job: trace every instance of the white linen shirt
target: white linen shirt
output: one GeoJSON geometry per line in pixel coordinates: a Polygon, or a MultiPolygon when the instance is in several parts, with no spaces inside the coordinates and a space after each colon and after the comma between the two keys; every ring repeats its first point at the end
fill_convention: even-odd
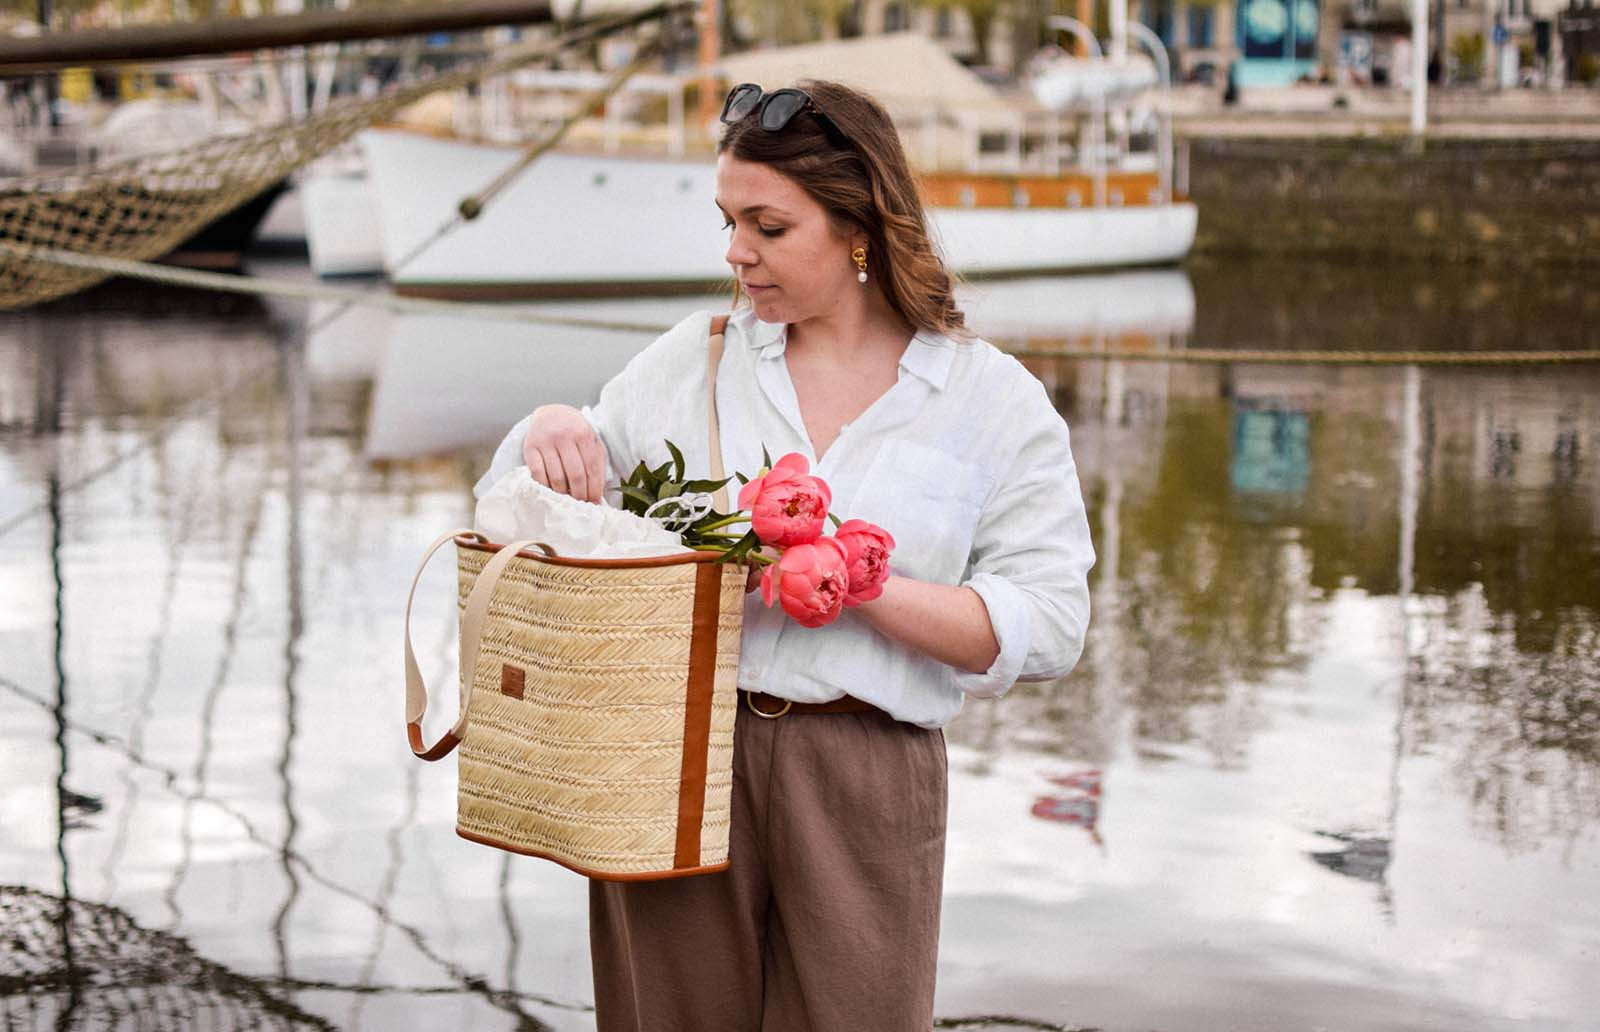
{"type": "MultiPolygon", "coordinates": [[[[982,341],[960,342],[934,332],[917,332],[901,358],[897,382],[840,433],[820,460],[813,452],[785,360],[786,325],[759,322],[750,308],[739,308],[728,321],[716,389],[725,471],[757,475],[764,446],[773,458],[799,451],[832,489],[832,510],[840,519],[861,518],[882,526],[896,539],[890,572],[933,583],[969,586],[983,599],[1001,651],[985,673],[962,672],[885,637],[850,608],[825,628],[805,629],[752,593],[747,595],[738,686],[798,702],[825,702],[850,694],[917,726],[941,728],[959,712],[964,696],[999,697],[1017,681],[1063,677],[1079,660],[1089,619],[1087,573],[1095,559],[1066,426],[1038,381],[1019,362],[982,341]]],[[[682,449],[690,478],[710,475],[706,383],[710,312],[689,316],[632,359],[583,413],[602,439],[609,459],[608,496],[641,459],[653,467],[669,460],[666,438],[682,449]]],[[[526,418],[511,429],[476,489],[480,495],[501,475],[520,464],[526,418]]]]}

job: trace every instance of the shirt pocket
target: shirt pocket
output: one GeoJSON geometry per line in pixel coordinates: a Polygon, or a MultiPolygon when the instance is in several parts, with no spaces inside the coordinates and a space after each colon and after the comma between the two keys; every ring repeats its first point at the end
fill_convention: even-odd
{"type": "Polygon", "coordinates": [[[890,563],[894,572],[935,583],[957,584],[966,568],[990,479],[978,466],[921,443],[902,439],[884,441],[845,517],[864,519],[884,527],[895,539],[896,547],[890,563]]]}

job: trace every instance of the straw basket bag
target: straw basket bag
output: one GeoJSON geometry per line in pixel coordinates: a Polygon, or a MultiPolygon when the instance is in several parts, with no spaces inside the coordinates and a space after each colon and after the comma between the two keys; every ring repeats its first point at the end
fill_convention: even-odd
{"type": "MultiPolygon", "coordinates": [[[[428,698],[409,638],[410,600],[406,620],[407,725],[411,748],[421,759],[438,760],[460,745],[457,834],[476,842],[555,861],[587,877],[609,880],[648,880],[716,871],[727,868],[737,676],[746,574],[743,565],[718,563],[707,553],[613,560],[562,558],[534,541],[495,544],[472,532],[452,532],[434,541],[422,563],[447,542],[456,543],[461,614],[461,709],[456,725],[432,746],[425,745],[420,727],[428,698]]],[[[723,477],[713,388],[725,317],[713,321],[707,381],[713,479],[723,477]]]]}

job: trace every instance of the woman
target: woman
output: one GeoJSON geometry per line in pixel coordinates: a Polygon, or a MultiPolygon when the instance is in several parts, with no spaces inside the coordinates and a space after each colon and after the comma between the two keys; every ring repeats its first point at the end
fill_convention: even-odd
{"type": "MultiPolygon", "coordinates": [[[[894,128],[878,103],[837,83],[813,82],[771,94],[746,84],[728,95],[718,159],[716,203],[730,232],[727,254],[742,296],[727,326],[716,391],[726,469],[755,473],[763,453],[801,452],[832,488],[835,512],[884,526],[898,543],[883,594],[821,629],[804,629],[750,595],[741,654],[730,870],[649,884],[591,882],[591,932],[598,1028],[611,1030],[928,1030],[932,1018],[946,813],[945,725],[968,696],[999,697],[1018,679],[1062,677],[1078,660],[1088,619],[1087,572],[1094,560],[1066,428],[1040,385],[1016,361],[966,333],[894,128]]],[[[665,438],[683,447],[690,471],[709,472],[704,391],[709,312],[689,317],[635,358],[588,409],[542,406],[510,432],[484,484],[522,460],[548,486],[594,502],[640,461],[665,461],[665,438]]]]}

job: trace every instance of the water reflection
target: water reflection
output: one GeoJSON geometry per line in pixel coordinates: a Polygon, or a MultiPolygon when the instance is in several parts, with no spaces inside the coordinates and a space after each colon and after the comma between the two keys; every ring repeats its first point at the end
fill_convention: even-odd
{"type": "Polygon", "coordinates": [[[1426,596],[1416,603],[1406,662],[1420,690],[1450,682],[1459,700],[1472,672],[1500,687],[1525,682],[1563,731],[1554,737],[1526,716],[1485,725],[1519,729],[1530,749],[1554,745],[1593,761],[1592,718],[1596,612],[1600,612],[1600,482],[1575,443],[1600,428],[1600,373],[1584,370],[1412,370],[1398,378],[1387,370],[1175,366],[1130,385],[1114,362],[1057,360],[1056,379],[1073,378],[1072,421],[1102,546],[1097,623],[1117,644],[1089,656],[1090,670],[1112,663],[1117,682],[1131,687],[1139,737],[1147,746],[1205,740],[1193,721],[1213,705],[1230,706],[1235,716],[1210,732],[1210,759],[1224,765],[1239,759],[1253,703],[1238,695],[1276,670],[1302,670],[1316,641],[1314,604],[1339,591],[1426,596]],[[1406,383],[1413,383],[1421,437],[1410,491],[1401,455],[1406,383]],[[1506,425],[1515,425],[1526,457],[1512,482],[1495,444],[1506,425]],[[1130,418],[1126,395],[1136,390],[1153,420],[1130,418]],[[1408,520],[1414,527],[1403,543],[1397,531],[1408,520]],[[1397,512],[1410,494],[1417,510],[1397,512]]]}
{"type": "MultiPolygon", "coordinates": [[[[1100,556],[1089,650],[1073,676],[968,709],[952,728],[952,819],[939,1009],[944,1028],[981,1013],[1052,1024],[1198,1029],[1313,1026],[1578,1029],[1588,1020],[1581,977],[1600,916],[1600,369],[1345,368],[1178,362],[1189,347],[1294,348],[1306,311],[1346,319],[1311,289],[1324,281],[1381,307],[1358,316],[1374,326],[1406,325],[1421,294],[1448,288],[1413,280],[1384,293],[1368,279],[1260,266],[974,285],[964,293],[979,331],[1022,352],[1070,421],[1100,556]],[[1062,346],[1170,355],[1169,362],[1048,356],[1062,346]]],[[[582,882],[454,838],[452,779],[410,763],[402,743],[394,655],[405,585],[422,543],[470,515],[469,486],[502,428],[541,400],[583,400],[643,342],[640,334],[553,332],[505,319],[486,324],[199,303],[194,295],[111,289],[0,324],[0,873],[52,931],[50,971],[99,972],[67,943],[74,908],[191,943],[195,957],[319,1028],[591,1028],[582,882]]],[[[100,1006],[0,978],[0,1013],[37,1001],[65,1028],[100,1006]]],[[[538,308],[665,324],[714,298],[538,308]]],[[[453,618],[444,602],[415,622],[433,678],[453,662],[453,618]]],[[[442,563],[422,597],[454,597],[442,563]]],[[[0,977],[35,970],[5,953],[0,977]]]]}

